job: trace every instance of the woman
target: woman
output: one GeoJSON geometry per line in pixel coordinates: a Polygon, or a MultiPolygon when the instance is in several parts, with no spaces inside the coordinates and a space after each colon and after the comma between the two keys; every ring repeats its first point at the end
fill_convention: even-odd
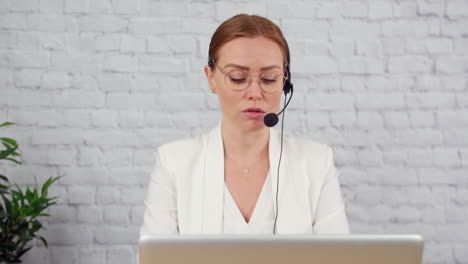
{"type": "Polygon", "coordinates": [[[275,130],[264,125],[264,116],[268,113],[278,113],[283,89],[289,87],[289,51],[287,43],[278,27],[266,18],[242,14],[233,17],[221,24],[212,37],[209,50],[209,63],[204,69],[211,91],[218,96],[222,112],[222,122],[209,133],[194,138],[177,141],[163,145],[157,151],[156,166],[151,176],[141,235],[171,234],[219,234],[223,233],[238,234],[348,233],[349,231],[336,170],[333,164],[332,152],[329,147],[309,140],[285,137],[281,147],[282,136],[275,130]]]}

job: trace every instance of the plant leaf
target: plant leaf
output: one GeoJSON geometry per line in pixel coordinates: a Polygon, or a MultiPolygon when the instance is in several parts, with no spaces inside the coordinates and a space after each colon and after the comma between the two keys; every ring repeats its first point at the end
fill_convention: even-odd
{"type": "Polygon", "coordinates": [[[16,123],[9,122],[5,122],[1,124],[0,123],[0,127],[3,127],[15,124],[16,123]]]}
{"type": "Polygon", "coordinates": [[[18,146],[17,142],[14,139],[3,137],[1,138],[0,139],[0,140],[9,144],[15,147],[19,147],[18,146]]]}

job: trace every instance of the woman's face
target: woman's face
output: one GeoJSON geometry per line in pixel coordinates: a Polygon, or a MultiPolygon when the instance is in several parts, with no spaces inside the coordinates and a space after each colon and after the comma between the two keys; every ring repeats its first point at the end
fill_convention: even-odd
{"type": "Polygon", "coordinates": [[[223,122],[228,122],[229,125],[238,127],[247,132],[254,131],[265,128],[263,118],[267,113],[278,112],[282,89],[274,93],[267,93],[262,90],[261,86],[267,85],[259,76],[263,74],[277,73],[283,81],[282,77],[284,73],[283,55],[279,45],[273,41],[261,36],[252,38],[242,37],[236,38],[224,44],[219,50],[215,68],[211,69],[209,66],[205,66],[205,71],[211,90],[218,95],[221,108],[223,115],[223,122]],[[247,82],[246,89],[238,91],[231,89],[232,85],[226,84],[224,72],[227,73],[240,70],[245,71],[256,76],[250,76],[250,82],[247,82]]]}

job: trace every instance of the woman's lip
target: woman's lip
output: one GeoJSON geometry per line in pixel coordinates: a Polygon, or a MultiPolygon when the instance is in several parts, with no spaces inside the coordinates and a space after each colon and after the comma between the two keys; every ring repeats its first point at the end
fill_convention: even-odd
{"type": "Polygon", "coordinates": [[[253,112],[266,113],[260,108],[248,108],[244,110],[242,111],[244,112],[253,112]]]}
{"type": "Polygon", "coordinates": [[[242,112],[248,117],[253,119],[257,119],[263,117],[265,113],[261,112],[255,112],[247,111],[242,112]]]}

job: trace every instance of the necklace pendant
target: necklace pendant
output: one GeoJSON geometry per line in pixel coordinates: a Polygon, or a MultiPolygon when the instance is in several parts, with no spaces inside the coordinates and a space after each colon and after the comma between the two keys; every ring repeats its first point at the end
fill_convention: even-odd
{"type": "Polygon", "coordinates": [[[247,170],[246,168],[244,171],[245,174],[248,174],[249,172],[248,168],[247,170]]]}

